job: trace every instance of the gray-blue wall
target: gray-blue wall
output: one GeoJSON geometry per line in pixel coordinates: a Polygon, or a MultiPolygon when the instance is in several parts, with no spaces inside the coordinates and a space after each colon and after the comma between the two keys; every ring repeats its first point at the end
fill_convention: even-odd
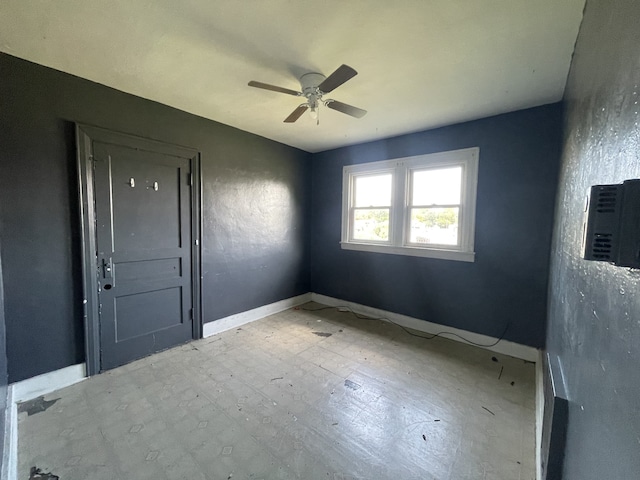
{"type": "Polygon", "coordinates": [[[640,12],[640,2],[633,0],[588,1],[576,48],[566,92],[566,118],[559,191],[552,252],[547,349],[560,360],[569,399],[569,420],[563,479],[568,480],[637,479],[640,475],[640,273],[604,263],[584,261],[580,257],[583,211],[588,187],[595,184],[617,183],[629,178],[640,178],[640,12]]]}
{"type": "Polygon", "coordinates": [[[545,333],[548,267],[561,138],[561,108],[559,103],[452,126],[314,154],[312,173],[311,287],[314,292],[450,326],[497,337],[510,325],[505,336],[509,340],[536,347],[543,346],[545,333]],[[471,147],[480,146],[475,243],[476,259],[474,263],[343,250],[339,246],[341,230],[342,167],[347,165],[471,147]]]}
{"type": "MultiPolygon", "coordinates": [[[[9,379],[13,382],[84,361],[79,223],[74,121],[199,149],[202,155],[203,203],[202,267],[203,318],[206,322],[304,293],[309,292],[308,249],[309,154],[305,152],[190,114],[0,53],[0,226],[3,232],[2,258],[5,284],[5,314],[8,343],[9,379]]],[[[188,89],[189,75],[186,71],[184,84],[188,89]]]]}
{"type": "MultiPolygon", "coordinates": [[[[0,473],[2,470],[5,445],[4,446],[5,419],[7,407],[8,366],[6,352],[6,335],[4,311],[4,302],[3,283],[2,270],[1,253],[0,256],[0,473]]],[[[2,250],[2,246],[0,241],[0,253],[2,250]]],[[[0,228],[0,239],[2,231],[0,228]]]]}

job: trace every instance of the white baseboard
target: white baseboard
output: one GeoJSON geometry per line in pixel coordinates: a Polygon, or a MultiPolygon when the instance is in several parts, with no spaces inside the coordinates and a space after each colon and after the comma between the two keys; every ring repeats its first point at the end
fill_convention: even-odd
{"type": "Polygon", "coordinates": [[[535,369],[536,407],[536,427],[535,431],[536,439],[536,450],[535,454],[536,468],[536,480],[542,480],[542,457],[541,453],[543,420],[544,410],[544,384],[543,353],[540,349],[535,369]]]}
{"type": "Polygon", "coordinates": [[[11,384],[14,403],[27,401],[80,382],[86,378],[86,363],[74,365],[44,374],[11,384]]]}
{"type": "Polygon", "coordinates": [[[5,416],[4,447],[2,468],[0,472],[0,478],[8,480],[17,480],[17,456],[18,434],[17,404],[14,400],[12,386],[8,386],[7,405],[5,416]]]}
{"type": "Polygon", "coordinates": [[[286,299],[250,310],[212,321],[203,325],[203,338],[205,338],[246,324],[288,309],[311,301],[311,294],[308,293],[286,299]]]}
{"type": "MultiPolygon", "coordinates": [[[[404,327],[425,333],[434,334],[444,330],[463,337],[475,343],[488,344],[495,342],[497,338],[442,325],[395,313],[319,294],[311,293],[312,301],[334,307],[343,306],[347,307],[356,313],[377,318],[388,319],[404,327]]],[[[491,347],[481,347],[495,352],[532,362],[538,362],[538,352],[536,348],[504,340],[491,347]]],[[[442,337],[457,341],[462,341],[455,336],[448,336],[443,333],[442,337]]]]}

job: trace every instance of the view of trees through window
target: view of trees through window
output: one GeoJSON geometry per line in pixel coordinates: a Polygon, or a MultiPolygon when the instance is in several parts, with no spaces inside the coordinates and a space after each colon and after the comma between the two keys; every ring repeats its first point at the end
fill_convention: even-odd
{"type": "Polygon", "coordinates": [[[445,245],[456,245],[458,242],[458,214],[459,208],[421,208],[412,210],[411,222],[410,241],[412,243],[438,244],[445,245]]]}
{"type": "Polygon", "coordinates": [[[354,238],[360,240],[388,241],[389,237],[389,209],[364,209],[354,211],[354,238]]]}

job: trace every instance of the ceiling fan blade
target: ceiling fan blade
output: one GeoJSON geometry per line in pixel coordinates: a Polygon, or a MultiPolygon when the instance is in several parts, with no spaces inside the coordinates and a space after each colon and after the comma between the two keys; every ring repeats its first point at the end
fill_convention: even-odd
{"type": "Polygon", "coordinates": [[[296,96],[300,96],[300,92],[289,89],[268,84],[260,82],[255,81],[251,81],[247,84],[250,86],[263,89],[296,96]]]}
{"type": "Polygon", "coordinates": [[[367,111],[344,103],[332,100],[326,102],[326,107],[346,114],[357,118],[361,118],[366,115],[367,111]]]}
{"type": "Polygon", "coordinates": [[[300,118],[301,115],[305,113],[305,112],[308,108],[308,105],[304,104],[296,108],[284,121],[286,123],[292,123],[296,121],[300,118]]]}
{"type": "Polygon", "coordinates": [[[328,93],[332,91],[336,88],[355,76],[357,75],[357,71],[351,67],[343,64],[337,69],[318,86],[319,90],[324,93],[328,93]]]}

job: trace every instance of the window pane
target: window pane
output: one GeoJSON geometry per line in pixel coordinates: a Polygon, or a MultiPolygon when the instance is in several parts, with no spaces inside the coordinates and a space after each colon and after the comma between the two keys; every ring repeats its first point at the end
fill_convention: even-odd
{"type": "Polygon", "coordinates": [[[410,243],[425,244],[458,245],[458,224],[459,208],[413,208],[411,212],[410,233],[410,243]]]}
{"type": "Polygon", "coordinates": [[[366,207],[391,206],[391,197],[392,173],[379,175],[356,176],[354,181],[355,191],[355,202],[354,207],[366,207]]]}
{"type": "Polygon", "coordinates": [[[462,171],[462,167],[459,166],[451,168],[435,169],[412,171],[412,205],[443,205],[460,204],[460,199],[462,171]]]}
{"type": "Polygon", "coordinates": [[[357,240],[389,241],[389,209],[354,209],[353,238],[357,240]]]}

